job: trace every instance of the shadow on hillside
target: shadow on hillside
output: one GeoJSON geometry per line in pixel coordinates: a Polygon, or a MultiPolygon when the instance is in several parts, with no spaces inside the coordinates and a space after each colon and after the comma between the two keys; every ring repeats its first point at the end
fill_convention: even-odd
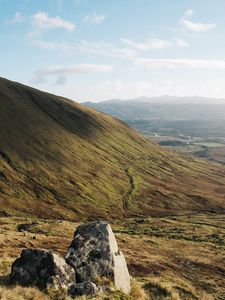
{"type": "MultiPolygon", "coordinates": [[[[83,139],[90,138],[96,136],[97,132],[103,130],[104,119],[102,118],[100,112],[97,117],[90,109],[88,110],[72,101],[68,99],[48,94],[38,91],[30,89],[26,89],[26,94],[31,101],[35,104],[44,115],[41,116],[48,115],[49,119],[45,119],[49,126],[53,126],[53,124],[48,123],[50,119],[57,123],[73,134],[83,139]]],[[[37,114],[37,110],[33,111],[37,114]]],[[[40,127],[44,125],[39,124],[40,127]]]]}

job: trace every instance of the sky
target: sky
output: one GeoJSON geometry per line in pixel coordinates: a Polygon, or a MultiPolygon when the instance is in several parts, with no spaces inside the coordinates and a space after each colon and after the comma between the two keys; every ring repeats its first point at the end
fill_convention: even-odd
{"type": "Polygon", "coordinates": [[[86,0],[0,0],[0,76],[52,93],[67,97],[79,102],[92,101],[96,102],[116,98],[125,99],[146,96],[172,95],[177,96],[200,96],[220,98],[225,98],[225,0],[219,0],[86,0]]]}

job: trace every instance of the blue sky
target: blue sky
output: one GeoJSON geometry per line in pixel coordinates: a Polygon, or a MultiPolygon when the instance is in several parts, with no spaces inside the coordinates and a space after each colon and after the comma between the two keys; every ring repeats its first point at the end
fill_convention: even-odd
{"type": "Polygon", "coordinates": [[[43,90],[71,98],[79,102],[88,101],[97,101],[115,98],[132,98],[142,96],[156,96],[166,94],[181,96],[189,96],[194,95],[225,98],[225,0],[219,0],[114,0],[0,0],[0,35],[1,39],[0,56],[0,76],[27,84],[43,90]]]}

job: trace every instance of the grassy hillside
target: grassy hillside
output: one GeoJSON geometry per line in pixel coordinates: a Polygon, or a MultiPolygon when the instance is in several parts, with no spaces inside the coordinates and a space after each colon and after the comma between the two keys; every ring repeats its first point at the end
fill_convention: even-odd
{"type": "Polygon", "coordinates": [[[167,152],[158,146],[146,139],[122,122],[114,118],[78,104],[70,100],[39,91],[4,79],[0,79],[0,212],[2,216],[13,215],[30,215],[45,218],[60,218],[78,220],[100,217],[112,218],[140,214],[152,215],[167,214],[180,211],[213,211],[222,212],[225,208],[225,168],[222,166],[192,159],[185,159],[171,152],[167,152]]]}

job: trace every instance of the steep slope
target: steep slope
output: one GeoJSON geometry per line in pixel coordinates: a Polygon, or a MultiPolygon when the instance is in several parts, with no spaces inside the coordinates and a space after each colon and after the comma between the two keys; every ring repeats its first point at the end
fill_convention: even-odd
{"type": "Polygon", "coordinates": [[[135,214],[145,214],[150,215],[170,213],[189,210],[200,211],[224,211],[225,205],[225,168],[221,166],[191,159],[185,159],[173,153],[167,152],[144,138],[124,123],[114,118],[78,104],[70,100],[39,91],[4,79],[0,79],[0,200],[1,214],[30,215],[46,218],[61,218],[79,220],[86,218],[97,217],[118,218],[135,214]]]}

